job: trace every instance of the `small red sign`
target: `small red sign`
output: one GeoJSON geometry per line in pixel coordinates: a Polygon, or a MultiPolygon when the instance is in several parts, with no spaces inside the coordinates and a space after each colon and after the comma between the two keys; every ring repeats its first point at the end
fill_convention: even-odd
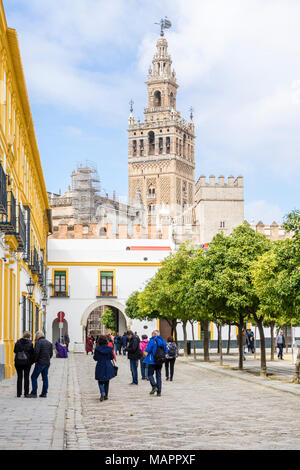
{"type": "Polygon", "coordinates": [[[64,323],[65,321],[65,313],[61,311],[62,312],[58,312],[57,317],[59,323],[64,323]]]}

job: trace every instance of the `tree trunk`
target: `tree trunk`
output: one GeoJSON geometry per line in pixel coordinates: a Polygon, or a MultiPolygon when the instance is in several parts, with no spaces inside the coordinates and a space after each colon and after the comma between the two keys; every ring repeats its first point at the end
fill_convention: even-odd
{"type": "Polygon", "coordinates": [[[209,362],[210,359],[209,354],[209,332],[208,327],[209,323],[208,320],[204,320],[202,323],[204,332],[204,345],[203,343],[204,351],[204,360],[205,362],[209,362]]]}
{"type": "Polygon", "coordinates": [[[262,376],[266,376],[267,374],[266,355],[265,338],[262,320],[259,320],[255,315],[255,320],[256,320],[259,331],[260,337],[260,348],[261,358],[260,375],[262,376]]]}
{"type": "Polygon", "coordinates": [[[271,361],[274,361],[275,352],[274,335],[274,331],[275,323],[274,321],[270,323],[271,337],[271,361]]]}
{"type": "Polygon", "coordinates": [[[287,326],[285,326],[285,334],[286,348],[286,354],[288,354],[288,346],[287,331],[287,326]]]}
{"type": "Polygon", "coordinates": [[[298,345],[297,352],[297,356],[295,366],[295,368],[293,382],[297,384],[300,384],[300,348],[298,345]]]}
{"type": "Polygon", "coordinates": [[[231,354],[230,353],[231,339],[231,324],[229,324],[228,336],[227,347],[227,355],[231,354]]]}
{"type": "Polygon", "coordinates": [[[220,324],[218,324],[218,342],[219,356],[220,364],[222,367],[223,363],[223,359],[222,342],[222,325],[220,324]]]}
{"type": "Polygon", "coordinates": [[[219,325],[217,322],[218,341],[217,342],[217,354],[221,353],[220,352],[220,334],[219,325]]]}
{"type": "Polygon", "coordinates": [[[238,365],[239,370],[243,370],[243,332],[242,334],[243,326],[243,321],[240,321],[239,325],[238,323],[238,336],[239,354],[239,367],[238,365]]]}
{"type": "Polygon", "coordinates": [[[183,329],[184,343],[184,356],[186,357],[188,356],[187,349],[187,331],[186,327],[187,325],[187,321],[183,321],[182,324],[183,329]]]}
{"type": "Polygon", "coordinates": [[[196,361],[196,347],[195,343],[194,328],[194,322],[190,320],[190,322],[192,329],[192,338],[193,344],[194,358],[196,361]]]}

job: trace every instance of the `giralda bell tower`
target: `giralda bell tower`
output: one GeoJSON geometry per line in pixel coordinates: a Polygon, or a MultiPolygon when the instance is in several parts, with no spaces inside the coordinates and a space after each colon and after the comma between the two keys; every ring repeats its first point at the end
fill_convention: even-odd
{"type": "Polygon", "coordinates": [[[194,146],[195,138],[192,111],[189,123],[180,117],[180,113],[176,108],[176,100],[178,87],[175,71],[171,69],[172,63],[171,57],[168,52],[168,43],[164,35],[164,29],[170,27],[170,23],[163,23],[168,20],[161,20],[162,30],[161,35],[157,42],[157,50],[153,58],[152,67],[149,68],[148,79],[146,83],[148,91],[148,106],[144,111],[144,123],[134,119],[132,105],[129,120],[129,153],[128,157],[129,173],[129,201],[132,205],[139,199],[147,210],[149,216],[154,216],[163,208],[172,217],[181,214],[184,209],[193,204],[194,200],[194,146]]]}

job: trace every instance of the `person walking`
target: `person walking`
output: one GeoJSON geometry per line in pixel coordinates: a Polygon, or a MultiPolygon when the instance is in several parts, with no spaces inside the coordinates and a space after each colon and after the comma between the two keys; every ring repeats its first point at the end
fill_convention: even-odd
{"type": "Polygon", "coordinates": [[[21,397],[22,393],[23,378],[24,376],[24,395],[26,398],[29,394],[29,388],[30,382],[29,377],[30,371],[33,361],[34,351],[33,344],[31,340],[31,332],[24,332],[23,337],[16,342],[14,347],[15,359],[15,366],[17,373],[17,397],[21,397]]]}
{"type": "Polygon", "coordinates": [[[148,379],[148,364],[144,363],[144,360],[147,354],[145,351],[149,341],[147,335],[142,335],[142,340],[140,343],[140,348],[142,352],[142,357],[140,358],[140,362],[141,370],[142,380],[144,380],[148,379]]]}
{"type": "Polygon", "coordinates": [[[173,381],[174,372],[174,368],[176,359],[178,356],[178,349],[177,345],[172,336],[169,336],[167,340],[167,351],[165,365],[166,380],[169,380],[169,368],[170,370],[170,381],[173,381]]]}
{"type": "Polygon", "coordinates": [[[67,350],[68,351],[69,351],[69,347],[70,339],[68,332],[66,332],[66,334],[64,336],[64,343],[66,344],[67,350]]]}
{"type": "Polygon", "coordinates": [[[248,353],[253,353],[255,352],[254,343],[254,334],[252,330],[251,329],[247,329],[246,332],[248,339],[248,353]]]}
{"type": "Polygon", "coordinates": [[[157,392],[157,396],[161,396],[162,384],[161,376],[161,372],[162,366],[165,361],[166,356],[167,352],[167,344],[160,335],[160,331],[156,330],[152,332],[152,336],[150,340],[146,349],[147,355],[143,362],[149,365],[149,372],[148,372],[150,383],[152,387],[150,394],[153,395],[157,392]],[[154,371],[156,375],[156,380],[155,382],[154,375],[154,371]]]}
{"type": "Polygon", "coordinates": [[[100,401],[107,400],[109,391],[109,383],[111,379],[115,377],[115,371],[112,362],[114,358],[113,350],[108,344],[108,340],[106,336],[100,334],[94,353],[94,360],[97,361],[95,372],[95,378],[98,382],[100,393],[100,401]]]}
{"type": "Polygon", "coordinates": [[[279,357],[282,361],[283,359],[283,349],[285,346],[285,339],[284,335],[283,330],[280,330],[280,331],[276,338],[276,346],[278,349],[278,359],[279,357]]]}
{"type": "Polygon", "coordinates": [[[132,381],[130,385],[138,385],[138,371],[137,367],[138,365],[138,361],[142,356],[142,352],[139,346],[140,345],[140,341],[138,337],[130,330],[128,331],[127,332],[128,344],[126,349],[128,354],[128,358],[130,361],[130,368],[132,376],[132,381]]]}
{"type": "Polygon", "coordinates": [[[121,342],[122,338],[119,333],[117,333],[114,339],[115,351],[116,356],[117,355],[119,351],[119,355],[121,355],[121,342]]]}
{"type": "MultiPolygon", "coordinates": [[[[245,352],[245,348],[248,346],[249,342],[248,335],[247,337],[246,330],[243,329],[242,332],[242,352],[243,360],[246,360],[245,352]]],[[[237,342],[239,345],[239,335],[237,335],[237,342]]]]}
{"type": "Polygon", "coordinates": [[[90,334],[87,336],[86,343],[86,354],[88,355],[89,352],[93,353],[93,339],[91,335],[90,334]]]}
{"type": "Polygon", "coordinates": [[[126,349],[128,341],[128,338],[125,331],[124,333],[121,340],[121,344],[123,352],[124,357],[126,354],[126,349]]]}
{"type": "Polygon", "coordinates": [[[31,376],[32,388],[32,392],[27,396],[30,398],[37,398],[38,382],[38,378],[40,374],[42,374],[43,388],[40,397],[45,398],[47,397],[48,387],[48,372],[50,365],[50,361],[53,355],[53,348],[52,344],[46,339],[42,331],[38,331],[35,336],[35,344],[33,360],[36,364],[33,372],[31,376]]]}
{"type": "Polygon", "coordinates": [[[106,337],[107,338],[108,346],[112,348],[113,353],[113,357],[115,361],[116,359],[116,355],[114,351],[114,342],[111,335],[109,334],[107,334],[106,337]]]}

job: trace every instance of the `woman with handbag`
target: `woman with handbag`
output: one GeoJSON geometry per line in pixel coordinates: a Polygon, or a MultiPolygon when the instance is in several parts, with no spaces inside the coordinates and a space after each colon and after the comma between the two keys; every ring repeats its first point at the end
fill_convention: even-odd
{"type": "Polygon", "coordinates": [[[110,380],[116,376],[117,368],[113,363],[114,359],[113,349],[108,345],[108,340],[106,336],[100,335],[98,339],[97,345],[94,352],[94,360],[97,361],[95,372],[95,378],[98,382],[100,393],[100,401],[106,400],[108,399],[109,385],[110,380]]]}
{"type": "Polygon", "coordinates": [[[15,366],[17,373],[17,397],[21,397],[22,393],[23,375],[24,377],[24,395],[25,397],[29,395],[29,377],[30,371],[33,361],[34,351],[33,344],[31,340],[31,332],[24,332],[23,337],[16,342],[14,347],[15,359],[15,366]]]}

